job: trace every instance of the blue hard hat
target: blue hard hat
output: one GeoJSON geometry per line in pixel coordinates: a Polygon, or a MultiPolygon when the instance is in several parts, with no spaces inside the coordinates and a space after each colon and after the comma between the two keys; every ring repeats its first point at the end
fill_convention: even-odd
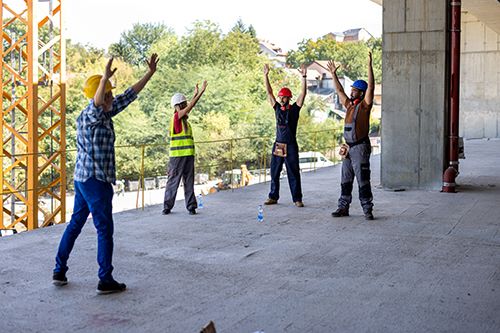
{"type": "Polygon", "coordinates": [[[367,82],[363,80],[356,80],[352,85],[351,87],[364,91],[366,91],[368,86],[367,82]]]}

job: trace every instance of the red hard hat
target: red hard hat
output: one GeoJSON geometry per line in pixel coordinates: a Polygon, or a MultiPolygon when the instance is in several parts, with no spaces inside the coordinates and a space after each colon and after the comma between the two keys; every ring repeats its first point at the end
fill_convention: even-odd
{"type": "Polygon", "coordinates": [[[288,97],[292,97],[292,93],[290,89],[288,88],[284,87],[279,91],[278,96],[288,97]]]}

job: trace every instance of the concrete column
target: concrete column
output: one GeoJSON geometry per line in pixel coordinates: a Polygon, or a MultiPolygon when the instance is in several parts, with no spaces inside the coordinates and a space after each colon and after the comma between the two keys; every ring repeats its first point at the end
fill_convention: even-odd
{"type": "Polygon", "coordinates": [[[383,81],[382,126],[381,184],[387,188],[398,188],[441,189],[444,159],[446,119],[445,115],[446,77],[446,18],[447,0],[383,0],[383,81]]]}

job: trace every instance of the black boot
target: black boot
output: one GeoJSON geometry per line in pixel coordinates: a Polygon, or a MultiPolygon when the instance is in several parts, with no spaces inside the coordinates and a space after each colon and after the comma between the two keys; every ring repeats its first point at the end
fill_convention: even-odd
{"type": "Polygon", "coordinates": [[[335,211],[331,213],[332,217],[340,217],[349,216],[349,212],[348,208],[339,208],[335,211]]]}

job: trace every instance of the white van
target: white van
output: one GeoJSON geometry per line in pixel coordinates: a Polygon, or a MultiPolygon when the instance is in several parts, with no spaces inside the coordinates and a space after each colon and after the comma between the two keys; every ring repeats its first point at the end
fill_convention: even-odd
{"type": "Polygon", "coordinates": [[[309,151],[310,152],[299,152],[299,166],[301,171],[310,171],[319,168],[333,166],[334,163],[327,159],[322,153],[309,151]]]}

